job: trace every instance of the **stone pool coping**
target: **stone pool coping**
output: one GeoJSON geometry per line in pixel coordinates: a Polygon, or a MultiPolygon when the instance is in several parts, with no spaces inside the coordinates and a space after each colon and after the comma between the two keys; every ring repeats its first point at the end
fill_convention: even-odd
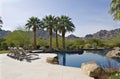
{"type": "Polygon", "coordinates": [[[57,54],[52,54],[46,53],[48,54],[44,53],[46,54],[42,53],[40,53],[39,55],[40,59],[34,60],[33,60],[30,62],[24,61],[26,60],[22,61],[19,61],[14,59],[7,56],[5,55],[7,54],[0,54],[0,79],[94,79],[94,78],[87,76],[89,75],[84,74],[83,70],[82,72],[80,68],[68,67],[57,65],[50,64],[46,62],[47,57],[55,57],[56,55],[57,54]]]}

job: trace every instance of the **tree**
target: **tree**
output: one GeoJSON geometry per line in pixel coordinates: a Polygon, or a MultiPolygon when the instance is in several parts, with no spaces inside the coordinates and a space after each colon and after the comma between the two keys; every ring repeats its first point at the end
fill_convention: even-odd
{"type": "Polygon", "coordinates": [[[15,30],[15,31],[8,33],[9,34],[5,37],[6,41],[5,43],[6,43],[10,46],[16,46],[25,47],[25,48],[29,46],[30,44],[31,46],[31,38],[32,36],[28,34],[30,33],[20,30],[15,30]]]}
{"type": "Polygon", "coordinates": [[[115,47],[120,47],[120,36],[119,35],[115,37],[111,40],[112,45],[115,47]]]}
{"type": "Polygon", "coordinates": [[[102,39],[96,38],[90,38],[86,40],[86,44],[90,46],[87,47],[97,48],[98,47],[104,47],[104,41],[102,39]]]}
{"type": "Polygon", "coordinates": [[[70,18],[67,16],[62,15],[60,18],[60,23],[59,30],[61,34],[62,32],[62,45],[64,50],[65,48],[65,36],[66,32],[73,32],[75,28],[74,24],[72,23],[71,18],[70,18]]]}
{"type": "Polygon", "coordinates": [[[4,44],[6,40],[5,38],[0,38],[0,50],[2,49],[6,49],[4,47],[4,44]]]}
{"type": "Polygon", "coordinates": [[[40,19],[36,17],[31,17],[31,19],[30,17],[28,21],[27,19],[27,24],[25,25],[27,29],[31,29],[31,27],[34,33],[34,49],[36,49],[36,32],[38,27],[38,29],[41,28],[42,24],[42,20],[41,22],[40,19]]]}
{"type": "Polygon", "coordinates": [[[60,24],[60,18],[58,17],[56,17],[55,20],[54,28],[53,28],[55,32],[56,36],[56,47],[59,48],[58,36],[58,32],[60,24]]]}
{"type": "Polygon", "coordinates": [[[113,15],[115,21],[116,20],[120,20],[120,0],[112,0],[110,6],[110,14],[113,15]]]}
{"type": "Polygon", "coordinates": [[[85,41],[83,39],[79,38],[80,39],[75,40],[74,45],[75,45],[77,49],[79,49],[83,48],[85,41]]]}
{"type": "Polygon", "coordinates": [[[51,15],[49,15],[44,18],[43,19],[43,28],[46,28],[49,33],[50,37],[50,47],[48,48],[52,49],[52,34],[55,22],[55,17],[51,15]]]}
{"type": "Polygon", "coordinates": [[[48,42],[47,41],[49,40],[46,40],[40,37],[41,38],[37,38],[38,47],[39,45],[41,49],[44,49],[46,45],[47,46],[48,46],[48,42]]]}
{"type": "Polygon", "coordinates": [[[2,22],[1,18],[0,16],[0,30],[2,26],[1,24],[3,24],[3,20],[2,22]]]}

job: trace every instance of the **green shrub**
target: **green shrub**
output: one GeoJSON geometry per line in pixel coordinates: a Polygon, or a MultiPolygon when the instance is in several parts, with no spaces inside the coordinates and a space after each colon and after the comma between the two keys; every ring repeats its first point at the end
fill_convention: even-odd
{"type": "Polygon", "coordinates": [[[84,48],[92,48],[92,45],[90,44],[86,44],[85,43],[84,48]]]}
{"type": "Polygon", "coordinates": [[[110,77],[109,75],[107,79],[120,79],[120,72],[118,73],[112,74],[110,77]]]}
{"type": "Polygon", "coordinates": [[[45,46],[41,46],[40,49],[44,50],[45,48],[45,46]]]}

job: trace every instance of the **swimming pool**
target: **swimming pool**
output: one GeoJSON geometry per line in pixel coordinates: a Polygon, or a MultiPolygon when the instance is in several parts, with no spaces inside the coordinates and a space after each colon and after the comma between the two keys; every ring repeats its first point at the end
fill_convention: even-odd
{"type": "Polygon", "coordinates": [[[96,50],[98,51],[94,50],[96,51],[84,51],[84,53],[82,54],[74,53],[76,54],[70,54],[63,52],[65,53],[58,53],[58,60],[60,65],[68,66],[75,67],[81,67],[82,63],[87,62],[96,62],[100,67],[109,68],[120,68],[120,58],[110,58],[106,57],[106,52],[107,54],[108,50],[96,50]]]}

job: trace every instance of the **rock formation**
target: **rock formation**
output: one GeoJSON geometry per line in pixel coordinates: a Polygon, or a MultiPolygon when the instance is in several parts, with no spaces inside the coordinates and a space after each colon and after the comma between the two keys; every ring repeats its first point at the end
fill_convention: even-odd
{"type": "Polygon", "coordinates": [[[120,57],[120,48],[119,47],[115,47],[112,51],[110,51],[105,55],[108,57],[120,57]]]}
{"type": "Polygon", "coordinates": [[[94,62],[85,62],[87,63],[83,63],[81,67],[81,68],[83,72],[91,77],[92,77],[99,79],[106,79],[104,78],[105,76],[104,77],[105,71],[94,62]]]}

